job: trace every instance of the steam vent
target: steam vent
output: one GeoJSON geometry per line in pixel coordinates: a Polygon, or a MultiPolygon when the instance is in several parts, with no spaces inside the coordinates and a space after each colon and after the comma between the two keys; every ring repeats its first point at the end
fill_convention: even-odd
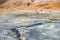
{"type": "Polygon", "coordinates": [[[0,40],[60,40],[60,0],[0,0],[0,40]]]}

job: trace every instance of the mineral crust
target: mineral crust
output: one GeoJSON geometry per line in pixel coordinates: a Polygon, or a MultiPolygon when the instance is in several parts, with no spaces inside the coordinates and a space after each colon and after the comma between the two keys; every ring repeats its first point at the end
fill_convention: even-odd
{"type": "Polygon", "coordinates": [[[0,40],[60,40],[60,0],[0,0],[0,40]]]}

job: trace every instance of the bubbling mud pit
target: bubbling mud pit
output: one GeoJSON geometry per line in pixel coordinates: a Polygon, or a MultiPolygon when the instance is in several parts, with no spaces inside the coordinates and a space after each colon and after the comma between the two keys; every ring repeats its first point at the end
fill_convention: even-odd
{"type": "Polygon", "coordinates": [[[0,40],[60,40],[60,0],[0,0],[0,40]]]}

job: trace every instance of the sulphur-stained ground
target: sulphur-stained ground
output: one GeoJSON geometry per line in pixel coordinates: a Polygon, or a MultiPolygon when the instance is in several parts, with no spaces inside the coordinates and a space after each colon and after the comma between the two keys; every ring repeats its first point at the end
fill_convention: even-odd
{"type": "Polygon", "coordinates": [[[0,0],[0,40],[60,40],[60,0],[0,0]]]}

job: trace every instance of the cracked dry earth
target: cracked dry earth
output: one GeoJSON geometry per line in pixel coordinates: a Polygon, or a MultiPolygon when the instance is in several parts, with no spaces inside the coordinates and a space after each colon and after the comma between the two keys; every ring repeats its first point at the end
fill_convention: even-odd
{"type": "Polygon", "coordinates": [[[60,40],[60,0],[0,0],[0,40],[60,40]]]}

